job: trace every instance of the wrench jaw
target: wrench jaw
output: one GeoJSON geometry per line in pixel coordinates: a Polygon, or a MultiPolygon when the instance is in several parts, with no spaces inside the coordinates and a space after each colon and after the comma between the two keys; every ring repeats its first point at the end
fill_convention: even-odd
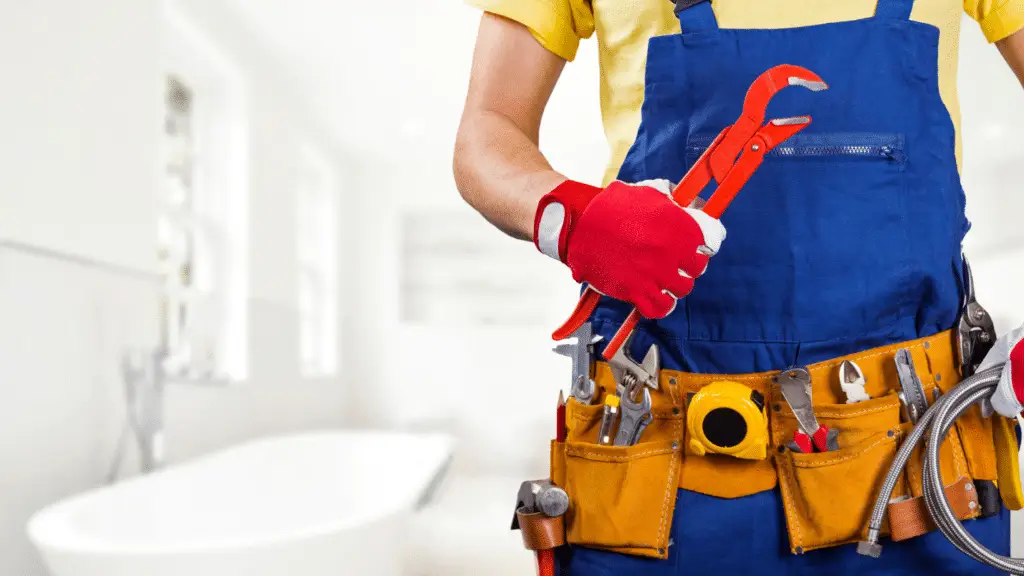
{"type": "Polygon", "coordinates": [[[641,363],[641,366],[647,375],[642,381],[647,387],[656,390],[660,387],[659,381],[660,365],[659,351],[656,345],[652,344],[641,363]]]}
{"type": "Polygon", "coordinates": [[[750,86],[744,98],[743,116],[749,119],[759,126],[764,122],[766,110],[770,101],[777,93],[790,86],[799,86],[815,92],[827,90],[828,86],[821,77],[810,70],[800,66],[788,64],[783,64],[771,68],[762,73],[750,86]]]}
{"type": "Polygon", "coordinates": [[[558,344],[552,350],[558,354],[569,357],[572,361],[572,383],[570,394],[577,402],[587,405],[592,403],[596,389],[596,384],[590,377],[590,367],[595,345],[603,339],[603,337],[593,335],[591,323],[587,322],[570,335],[569,341],[558,344]]]}
{"type": "Polygon", "coordinates": [[[631,386],[627,387],[620,399],[620,421],[618,430],[614,440],[614,446],[629,446],[637,443],[641,434],[651,420],[652,401],[649,388],[635,381],[631,386]],[[638,396],[638,400],[633,399],[633,395],[638,396]]]}
{"type": "Polygon", "coordinates": [[[585,405],[590,405],[593,401],[596,388],[596,383],[588,377],[580,374],[573,383],[570,395],[579,403],[585,405]]]}
{"type": "Polygon", "coordinates": [[[811,121],[811,116],[801,116],[788,118],[774,119],[768,122],[754,137],[756,143],[749,147],[751,152],[757,152],[763,156],[790,137],[798,133],[810,125],[811,121]],[[756,140],[761,140],[761,145],[758,150],[752,149],[757,145],[756,140]]]}
{"type": "Polygon", "coordinates": [[[657,345],[652,344],[641,363],[637,364],[627,353],[631,338],[622,344],[609,361],[610,368],[617,384],[622,384],[630,377],[655,390],[659,388],[658,375],[660,371],[660,363],[657,345]]]}
{"type": "Polygon", "coordinates": [[[809,80],[794,76],[788,77],[788,85],[793,86],[801,86],[815,92],[823,91],[828,89],[828,85],[823,81],[817,81],[809,80]]]}

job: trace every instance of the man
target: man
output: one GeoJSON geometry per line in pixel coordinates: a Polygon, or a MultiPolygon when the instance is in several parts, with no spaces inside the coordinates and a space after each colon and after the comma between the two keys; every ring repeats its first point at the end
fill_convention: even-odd
{"type": "MultiPolygon", "coordinates": [[[[605,295],[590,320],[607,343],[634,305],[643,317],[628,350],[635,359],[656,344],[662,364],[694,394],[712,373],[737,382],[759,382],[758,393],[772,394],[762,375],[797,365],[812,366],[815,408],[854,416],[826,381],[843,359],[867,364],[891,361],[900,346],[919,354],[917,371],[938,388],[950,385],[950,335],[964,291],[960,244],[968,226],[958,171],[959,145],[955,70],[961,9],[977,20],[1020,80],[1024,78],[1024,0],[824,0],[585,0],[469,0],[486,12],[481,22],[469,91],[456,149],[454,170],[461,195],[498,228],[568,265],[574,278],[605,295]],[[720,222],[692,206],[678,206],[668,194],[721,130],[736,120],[746,87],[760,73],[781,63],[806,67],[830,84],[825,94],[789,87],[771,102],[787,116],[812,114],[813,123],[762,165],[720,222]],[[602,188],[569,180],[549,166],[537,147],[540,118],[565,62],[573,59],[579,40],[596,32],[600,48],[602,113],[613,156],[602,188]]],[[[771,441],[779,449],[778,472],[769,463],[685,451],[668,533],[657,537],[668,546],[637,547],[588,520],[600,488],[569,494],[577,511],[559,571],[573,576],[718,574],[994,574],[958,552],[936,530],[887,547],[879,560],[857,555],[850,543],[862,535],[842,532],[841,503],[858,514],[872,501],[876,470],[889,459],[864,456],[897,435],[882,427],[866,431],[870,440],[852,447],[851,420],[839,420],[841,453],[788,455],[785,439],[771,441]]],[[[1024,348],[1019,331],[1002,339],[988,362],[1006,363],[1006,373],[991,403],[1005,417],[1019,413],[1024,392],[1024,348]]],[[[982,455],[992,451],[992,438],[965,424],[950,466],[981,484],[991,477],[982,455]]],[[[999,554],[1009,554],[1009,514],[1003,509],[966,523],[977,540],[999,554]]],[[[868,380],[880,413],[889,409],[898,381],[880,365],[868,380]]],[[[605,447],[605,462],[623,462],[636,453],[605,447]]],[[[684,404],[660,390],[658,400],[679,410],[684,404]]],[[[787,412],[776,403],[768,418],[782,418],[787,412]]],[[[608,512],[612,524],[625,520],[608,512]]]]}

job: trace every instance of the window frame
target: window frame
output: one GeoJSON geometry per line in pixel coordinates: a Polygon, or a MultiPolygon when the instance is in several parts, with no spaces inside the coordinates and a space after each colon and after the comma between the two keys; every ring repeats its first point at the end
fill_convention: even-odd
{"type": "Polygon", "coordinates": [[[166,78],[175,77],[191,90],[191,185],[186,204],[174,204],[164,187],[170,178],[162,178],[156,204],[158,227],[165,226],[189,238],[192,253],[186,276],[163,268],[164,280],[161,291],[161,344],[168,355],[168,368],[176,378],[196,380],[213,379],[242,380],[248,377],[248,205],[247,158],[244,87],[240,70],[198,29],[172,7],[165,5],[164,68],[166,78]],[[182,328],[173,326],[182,313],[191,323],[182,328]],[[173,317],[165,310],[173,306],[180,312],[173,317]]]}

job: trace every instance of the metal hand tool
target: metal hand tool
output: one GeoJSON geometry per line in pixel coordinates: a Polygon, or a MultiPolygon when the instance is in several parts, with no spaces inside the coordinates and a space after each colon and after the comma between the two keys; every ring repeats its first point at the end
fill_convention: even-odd
{"type": "Polygon", "coordinates": [[[554,347],[553,351],[561,355],[570,357],[572,364],[572,382],[570,394],[577,402],[586,405],[592,404],[597,386],[590,376],[590,368],[595,344],[601,341],[602,337],[593,335],[591,323],[586,322],[577,329],[570,337],[573,341],[561,343],[554,347]]]}
{"type": "Polygon", "coordinates": [[[629,347],[622,347],[609,362],[613,377],[616,384],[616,394],[607,396],[599,436],[599,443],[605,444],[626,445],[639,436],[648,421],[643,412],[650,413],[650,396],[647,388],[659,388],[660,360],[657,345],[651,344],[641,364],[637,364],[625,351],[629,347]],[[621,412],[618,431],[612,439],[611,430],[614,425],[613,419],[621,412]],[[610,407],[609,400],[615,405],[610,407]],[[629,413],[627,418],[626,412],[627,408],[629,413]],[[635,395],[639,400],[634,400],[635,395]]]}
{"type": "Polygon", "coordinates": [[[866,393],[865,388],[866,380],[860,367],[854,361],[846,360],[840,364],[839,373],[840,385],[847,398],[846,403],[850,404],[859,402],[869,400],[870,396],[866,393]]]}
{"type": "MultiPolygon", "coordinates": [[[[543,480],[527,481],[522,483],[518,493],[515,511],[525,514],[541,513],[552,518],[565,514],[569,506],[569,498],[564,490],[552,484],[551,480],[543,480]]],[[[518,514],[513,514],[512,530],[519,529],[518,514]]]]}
{"type": "Polygon", "coordinates": [[[997,336],[991,316],[987,312],[976,300],[973,275],[969,262],[964,255],[962,272],[964,293],[959,317],[956,326],[956,348],[962,377],[965,378],[973,374],[985,356],[995,344],[997,336]]]}
{"type": "MultiPolygon", "coordinates": [[[[765,123],[766,110],[772,97],[787,86],[800,86],[816,92],[829,88],[820,77],[803,67],[784,64],[769,69],[760,75],[750,86],[745,96],[742,113],[735,123],[723,129],[682,179],[672,193],[673,200],[680,206],[689,206],[713,178],[719,186],[701,210],[718,219],[763,161],[766,154],[791,136],[806,128],[811,122],[811,116],[801,116],[773,119],[765,123]]],[[[592,314],[600,299],[600,293],[587,286],[569,320],[552,334],[554,339],[559,340],[576,331],[592,314]]],[[[634,329],[641,316],[634,308],[603,352],[605,359],[612,358],[634,329]]]]}
{"type": "Polygon", "coordinates": [[[620,398],[621,412],[618,430],[614,440],[614,446],[628,446],[636,444],[643,432],[652,420],[651,410],[652,402],[649,389],[638,381],[633,381],[632,385],[628,386],[620,398]],[[632,399],[635,394],[637,400],[632,399]]]}
{"type": "MultiPolygon", "coordinates": [[[[641,363],[637,364],[627,353],[628,346],[620,346],[609,360],[609,365],[613,376],[616,383],[626,389],[634,380],[652,389],[659,389],[660,360],[657,345],[652,344],[645,355],[641,363]]],[[[621,388],[618,393],[622,394],[621,388]]]]}
{"type": "Polygon", "coordinates": [[[901,392],[897,395],[904,406],[905,416],[909,422],[916,424],[928,409],[928,403],[922,383],[916,372],[912,357],[908,349],[899,349],[896,354],[894,359],[901,388],[901,392]]]}
{"type": "Polygon", "coordinates": [[[525,481],[519,489],[511,530],[522,530],[524,546],[534,551],[538,574],[543,576],[555,574],[556,564],[553,548],[531,546],[539,534],[554,535],[542,544],[556,547],[564,543],[564,519],[560,518],[569,510],[569,498],[564,490],[553,485],[550,480],[525,481]]]}
{"type": "Polygon", "coordinates": [[[620,410],[620,396],[617,394],[607,394],[605,397],[601,423],[599,428],[598,437],[598,444],[603,445],[612,445],[614,439],[612,431],[614,429],[620,410]]]}
{"type": "Polygon", "coordinates": [[[780,387],[780,391],[796,417],[799,429],[795,432],[791,447],[799,452],[808,453],[816,451],[824,452],[838,449],[837,441],[838,431],[831,430],[827,427],[819,425],[813,410],[811,391],[811,378],[807,369],[802,367],[796,367],[784,371],[773,379],[780,387]]]}

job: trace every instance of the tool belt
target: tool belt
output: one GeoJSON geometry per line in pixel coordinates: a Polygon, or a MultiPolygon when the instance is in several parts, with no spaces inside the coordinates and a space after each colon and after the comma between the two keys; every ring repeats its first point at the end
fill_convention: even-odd
{"type": "MultiPolygon", "coordinates": [[[[901,418],[900,384],[894,360],[899,349],[908,349],[929,404],[958,383],[959,375],[952,331],[930,337],[875,349],[805,367],[810,374],[814,411],[822,427],[840,431],[836,450],[803,453],[791,447],[798,423],[774,379],[779,372],[738,375],[710,375],[661,370],[659,388],[651,392],[653,418],[637,444],[628,446],[599,445],[597,436],[602,414],[601,398],[616,388],[608,363],[598,362],[594,368],[597,402],[585,406],[570,398],[566,405],[566,442],[551,442],[551,480],[567,492],[571,503],[565,522],[567,543],[660,559],[668,556],[669,536],[678,488],[722,498],[736,498],[780,487],[792,553],[856,542],[863,538],[877,491],[899,445],[913,425],[901,418]],[[687,425],[687,409],[694,395],[713,383],[739,383],[762,396],[766,421],[764,458],[703,452],[693,443],[693,432],[687,425]],[[847,405],[838,374],[844,360],[852,360],[862,370],[869,399],[847,405]]],[[[948,497],[962,520],[985,514],[984,500],[999,492],[981,488],[1017,486],[1002,498],[1009,508],[1020,507],[1019,478],[1016,442],[1006,440],[1013,424],[984,416],[976,405],[957,421],[941,449],[941,470],[948,497]]],[[[907,539],[933,529],[922,498],[922,453],[914,453],[895,492],[884,533],[895,539],[907,539]]]]}

